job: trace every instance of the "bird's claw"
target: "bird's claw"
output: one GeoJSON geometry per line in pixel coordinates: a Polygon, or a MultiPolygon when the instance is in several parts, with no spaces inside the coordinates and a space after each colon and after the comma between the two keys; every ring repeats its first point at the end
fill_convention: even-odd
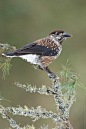
{"type": "Polygon", "coordinates": [[[55,83],[57,79],[59,79],[58,75],[57,77],[53,72],[49,74],[48,74],[50,79],[54,81],[55,83]]]}
{"type": "Polygon", "coordinates": [[[40,67],[42,66],[37,65],[36,64],[35,69],[42,70],[44,70],[40,67]]]}

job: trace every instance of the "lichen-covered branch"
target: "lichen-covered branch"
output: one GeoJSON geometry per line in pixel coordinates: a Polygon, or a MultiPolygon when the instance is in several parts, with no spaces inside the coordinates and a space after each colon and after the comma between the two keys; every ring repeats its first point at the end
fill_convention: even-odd
{"type": "Polygon", "coordinates": [[[3,44],[3,43],[0,43],[0,48],[3,48],[1,49],[2,50],[1,52],[5,49],[5,50],[16,50],[16,47],[15,46],[11,46],[9,44],[3,44]],[[2,49],[3,49],[3,50],[2,49]]]}
{"type": "MultiPolygon", "coordinates": [[[[69,112],[70,108],[73,103],[74,100],[75,102],[75,95],[72,95],[72,97],[70,96],[67,101],[68,102],[65,102],[64,97],[61,90],[61,84],[58,80],[57,82],[53,84],[52,88],[46,88],[46,86],[44,86],[41,88],[36,88],[36,85],[35,87],[28,84],[27,83],[27,87],[24,83],[24,85],[19,83],[20,82],[13,81],[13,83],[19,87],[20,87],[26,90],[27,91],[31,92],[32,93],[39,92],[37,93],[48,95],[54,95],[55,102],[58,108],[58,109],[62,111],[62,114],[59,113],[59,116],[58,115],[55,115],[56,118],[54,118],[54,122],[58,123],[58,118],[57,120],[58,116],[59,118],[59,122],[63,123],[67,123],[66,124],[69,129],[70,126],[68,118],[69,116],[69,112]]],[[[43,113],[40,114],[42,115],[40,115],[35,111],[38,109],[34,109],[33,111],[29,109],[29,112],[30,110],[33,116],[33,118],[35,117],[36,119],[34,120],[38,120],[41,116],[43,118],[47,118],[46,116],[45,109],[44,111],[43,109],[43,113]],[[36,116],[37,114],[38,116],[38,117],[36,116]]],[[[50,114],[47,112],[48,117],[50,117],[51,112],[50,114]]],[[[38,110],[38,111],[42,112],[42,111],[42,110],[38,110]]],[[[25,111],[24,111],[26,116],[27,116],[25,111]]],[[[37,108],[41,109],[40,107],[37,108]]],[[[24,109],[22,108],[21,108],[22,110],[24,109]]],[[[53,118],[52,116],[51,118],[53,118]]],[[[18,111],[18,108],[17,109],[18,111]]],[[[29,117],[29,114],[28,115],[29,117]]]]}
{"type": "Polygon", "coordinates": [[[24,128],[20,128],[20,126],[16,124],[16,121],[11,118],[8,114],[6,108],[1,105],[0,106],[0,113],[2,116],[2,118],[7,118],[8,121],[9,119],[10,125],[11,127],[15,129],[22,129],[24,128]]]}
{"type": "Polygon", "coordinates": [[[36,93],[36,92],[40,94],[50,95],[55,94],[56,94],[52,88],[50,87],[47,88],[46,85],[42,85],[42,87],[40,88],[35,87],[37,86],[31,86],[31,84],[26,84],[28,85],[22,84],[18,83],[20,82],[13,81],[13,85],[14,84],[18,87],[25,89],[25,90],[30,92],[31,93],[36,93]]]}
{"type": "Polygon", "coordinates": [[[65,120],[62,119],[60,115],[56,115],[58,114],[51,112],[53,111],[45,111],[47,110],[40,107],[42,106],[38,106],[35,110],[34,108],[30,109],[29,110],[27,106],[23,107],[25,108],[20,107],[16,108],[17,107],[7,107],[6,110],[14,115],[28,116],[32,118],[34,118],[34,120],[31,120],[34,122],[41,118],[46,119],[47,118],[51,118],[56,122],[63,122],[64,124],[65,120]]]}

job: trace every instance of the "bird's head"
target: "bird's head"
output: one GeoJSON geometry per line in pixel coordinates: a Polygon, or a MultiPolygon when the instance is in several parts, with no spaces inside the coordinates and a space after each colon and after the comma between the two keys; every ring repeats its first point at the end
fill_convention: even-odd
{"type": "Polygon", "coordinates": [[[66,38],[71,37],[73,36],[61,30],[57,30],[55,31],[54,31],[48,34],[50,35],[47,36],[52,36],[52,37],[56,39],[54,40],[57,40],[61,45],[65,39],[66,41],[66,38]]]}

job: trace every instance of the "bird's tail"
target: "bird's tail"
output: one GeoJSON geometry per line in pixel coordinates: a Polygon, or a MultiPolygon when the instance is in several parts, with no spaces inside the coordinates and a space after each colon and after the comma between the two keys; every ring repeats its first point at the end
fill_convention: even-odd
{"type": "Polygon", "coordinates": [[[15,53],[13,52],[9,53],[3,53],[1,54],[7,57],[15,57],[15,53]]]}

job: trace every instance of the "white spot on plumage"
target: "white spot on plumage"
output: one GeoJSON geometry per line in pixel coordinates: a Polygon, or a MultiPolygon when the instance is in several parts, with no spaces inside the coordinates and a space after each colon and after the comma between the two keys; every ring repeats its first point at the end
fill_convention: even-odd
{"type": "Polygon", "coordinates": [[[52,35],[49,36],[50,40],[54,41],[54,43],[56,43],[59,47],[60,45],[60,43],[58,41],[59,38],[58,37],[56,38],[52,35]]]}
{"type": "Polygon", "coordinates": [[[2,55],[8,57],[12,58],[16,56],[11,56],[7,55],[4,53],[2,53],[2,55]]]}

